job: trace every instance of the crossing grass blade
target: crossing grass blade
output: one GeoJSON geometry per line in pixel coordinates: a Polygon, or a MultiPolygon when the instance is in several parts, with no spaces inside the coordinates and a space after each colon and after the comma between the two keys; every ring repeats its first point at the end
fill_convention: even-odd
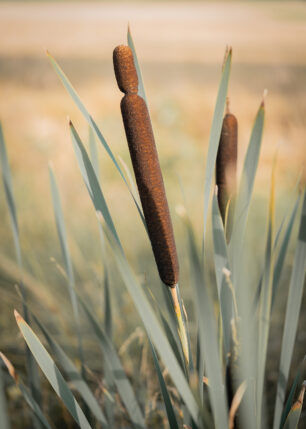
{"type": "Polygon", "coordinates": [[[56,356],[61,366],[64,370],[67,376],[72,383],[76,390],[78,391],[82,398],[88,406],[90,410],[95,417],[103,426],[105,428],[109,427],[105,417],[95,397],[84,380],[74,364],[62,348],[52,337],[48,331],[39,320],[37,317],[32,315],[35,322],[43,334],[48,345],[54,356],[56,356]]]}
{"type": "Polygon", "coordinates": [[[90,127],[108,154],[125,183],[133,199],[136,206],[138,212],[144,225],[145,225],[145,221],[143,216],[142,211],[138,203],[135,199],[127,181],[114,155],[104,137],[96,123],[92,117],[88,112],[81,100],[65,74],[53,57],[52,57],[48,51],[47,53],[49,60],[60,80],[87,122],[90,127]]]}
{"type": "Polygon", "coordinates": [[[53,388],[57,394],[61,399],[69,412],[81,429],[92,429],[78,403],[69,388],[66,382],[51,357],[34,332],[15,309],[15,317],[21,333],[33,355],[39,366],[53,388]]]}
{"type": "Polygon", "coordinates": [[[105,220],[108,226],[120,244],[120,242],[116,230],[111,217],[103,194],[101,189],[93,167],[83,144],[71,121],[70,123],[70,128],[71,136],[76,156],[81,173],[86,186],[95,208],[95,210],[101,212],[105,216],[105,220]]]}
{"type": "Polygon", "coordinates": [[[279,371],[279,376],[277,386],[276,401],[275,405],[273,429],[278,429],[280,423],[281,415],[285,398],[285,394],[292,355],[297,328],[298,319],[301,305],[304,282],[306,262],[306,193],[304,188],[302,195],[302,199],[303,203],[299,229],[295,254],[289,289],[283,335],[279,371]]]}
{"type": "Polygon", "coordinates": [[[211,127],[208,147],[208,151],[205,170],[204,195],[204,228],[203,241],[205,236],[207,220],[209,202],[216,160],[222,125],[227,92],[230,73],[232,54],[232,50],[230,49],[226,56],[221,78],[211,127]]]}
{"type": "Polygon", "coordinates": [[[107,362],[108,366],[111,370],[120,396],[126,408],[134,427],[138,429],[146,427],[144,418],[142,412],[139,407],[135,394],[127,377],[117,353],[112,343],[102,329],[85,302],[79,298],[79,301],[87,317],[91,327],[99,342],[100,347],[107,362]]]}
{"type": "Polygon", "coordinates": [[[167,414],[169,426],[170,426],[170,429],[179,429],[179,428],[173,407],[164,378],[161,370],[156,352],[154,346],[150,340],[150,338],[149,337],[149,342],[153,357],[154,364],[157,374],[165,406],[167,414]]]}
{"type": "Polygon", "coordinates": [[[7,410],[8,410],[7,403],[5,395],[4,379],[1,361],[0,364],[0,427],[4,429],[10,429],[10,425],[7,410]]]}
{"type": "MultiPolygon", "coordinates": [[[[0,352],[0,356],[7,368],[16,385],[19,389],[23,397],[30,408],[41,424],[47,429],[51,429],[51,427],[38,404],[32,396],[28,388],[24,384],[11,363],[4,354],[0,352]]],[[[9,423],[5,421],[5,413],[3,416],[1,412],[0,417],[1,429],[9,429],[9,423]]]]}
{"type": "Polygon", "coordinates": [[[232,295],[225,276],[224,268],[229,270],[229,265],[227,251],[227,245],[222,220],[219,209],[217,197],[215,193],[213,197],[212,211],[214,254],[216,277],[218,294],[220,305],[220,309],[222,321],[225,354],[226,357],[230,351],[231,341],[231,330],[232,308],[233,304],[232,295]]]}

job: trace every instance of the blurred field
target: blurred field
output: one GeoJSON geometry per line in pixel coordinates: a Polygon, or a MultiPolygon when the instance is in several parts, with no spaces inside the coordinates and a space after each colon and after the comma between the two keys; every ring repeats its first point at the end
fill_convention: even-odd
{"type": "MultiPolygon", "coordinates": [[[[111,149],[130,165],[119,107],[121,96],[116,84],[112,67],[112,51],[115,46],[126,42],[126,23],[130,23],[142,68],[159,153],[175,227],[183,267],[185,250],[179,218],[175,215],[175,206],[183,202],[180,180],[185,192],[187,207],[200,235],[202,230],[203,180],[208,137],[226,44],[233,46],[233,63],[229,94],[231,108],[239,120],[239,163],[241,167],[253,120],[264,90],[268,89],[267,114],[262,153],[256,186],[258,203],[250,219],[256,226],[250,234],[255,251],[262,252],[264,241],[256,238],[265,236],[266,198],[268,194],[271,164],[275,151],[279,145],[277,176],[277,207],[282,215],[291,200],[291,194],[305,159],[306,109],[306,4],[299,2],[227,3],[121,3],[20,3],[0,2],[0,117],[4,130],[13,175],[23,247],[27,269],[38,281],[48,285],[50,304],[56,314],[67,299],[61,291],[65,284],[50,257],[61,260],[53,217],[47,167],[51,159],[58,178],[79,285],[89,296],[99,287],[100,257],[95,215],[78,171],[69,136],[67,116],[71,118],[85,141],[88,137],[87,125],[58,80],[45,55],[46,48],[56,58],[77,90],[89,111],[97,121],[111,149]]],[[[99,147],[102,183],[120,234],[136,272],[144,278],[156,278],[151,252],[142,227],[125,187],[103,149],[99,147]]],[[[1,191],[0,212],[2,217],[0,259],[3,271],[0,311],[1,349],[16,351],[12,339],[13,306],[16,302],[12,281],[7,271],[9,265],[3,257],[14,259],[14,254],[5,201],[1,191]]],[[[127,314],[131,309],[124,295],[118,298],[127,314]]],[[[126,336],[126,328],[118,322],[117,337],[126,336]]],[[[305,323],[296,344],[305,344],[305,323]]],[[[280,340],[276,333],[271,346],[278,349],[280,340]]],[[[133,327],[138,322],[129,316],[128,323],[133,327]]],[[[39,298],[44,293],[36,288],[36,293],[39,298]]],[[[188,277],[183,268],[182,277],[188,277]]]]}

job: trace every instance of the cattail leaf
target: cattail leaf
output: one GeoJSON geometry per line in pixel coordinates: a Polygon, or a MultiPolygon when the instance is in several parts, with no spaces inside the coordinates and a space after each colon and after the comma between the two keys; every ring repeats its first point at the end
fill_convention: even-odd
{"type": "Polygon", "coordinates": [[[66,269],[67,276],[68,280],[68,289],[72,306],[75,324],[75,328],[78,341],[79,356],[83,369],[84,363],[84,356],[83,350],[81,330],[81,326],[78,307],[75,289],[75,282],[74,273],[69,250],[65,225],[61,204],[59,192],[54,173],[52,168],[50,164],[49,169],[49,173],[52,197],[53,206],[59,240],[66,269]]]}
{"type": "Polygon", "coordinates": [[[10,424],[8,416],[8,409],[6,400],[5,391],[4,378],[2,368],[2,363],[0,363],[0,427],[4,429],[10,429],[10,424]]]}
{"type": "Polygon", "coordinates": [[[269,204],[268,227],[265,256],[265,265],[260,299],[259,308],[258,357],[257,382],[257,412],[259,421],[261,421],[262,415],[262,409],[264,385],[264,380],[266,360],[270,324],[272,300],[273,274],[274,263],[273,250],[275,206],[275,179],[276,157],[275,157],[272,170],[271,186],[269,204]]]}
{"type": "Polygon", "coordinates": [[[94,133],[91,127],[89,127],[89,149],[91,161],[97,178],[98,178],[99,181],[100,172],[99,165],[99,160],[97,146],[94,133]]]}
{"type": "Polygon", "coordinates": [[[205,236],[207,219],[209,202],[216,160],[221,131],[222,127],[224,111],[227,93],[229,79],[231,66],[232,53],[231,48],[226,56],[218,92],[214,113],[210,133],[205,171],[204,194],[204,238],[205,236]]]}
{"type": "Polygon", "coordinates": [[[53,205],[56,224],[59,239],[66,270],[68,280],[69,292],[72,304],[73,312],[75,318],[78,318],[78,312],[76,296],[75,291],[75,282],[73,268],[70,255],[68,244],[66,231],[62,209],[61,204],[59,192],[54,173],[50,164],[49,167],[49,175],[53,205]]]}
{"type": "Polygon", "coordinates": [[[282,272],[284,264],[285,259],[287,252],[293,228],[296,218],[300,201],[300,195],[296,201],[293,208],[289,221],[285,230],[283,238],[281,242],[279,251],[275,265],[273,277],[272,305],[273,306],[277,291],[282,272]]]}
{"type": "Polygon", "coordinates": [[[296,390],[301,381],[302,377],[302,370],[306,361],[306,354],[298,367],[298,369],[291,388],[281,417],[280,428],[282,429],[293,404],[294,397],[296,392],[296,390]]]}
{"type": "Polygon", "coordinates": [[[207,284],[205,281],[205,276],[199,256],[199,252],[197,248],[193,231],[189,222],[187,228],[190,252],[190,259],[192,264],[191,271],[195,306],[199,328],[199,339],[202,359],[204,359],[206,375],[209,380],[209,385],[208,392],[210,399],[216,428],[228,428],[228,415],[226,403],[226,394],[223,381],[221,361],[219,353],[219,348],[216,322],[213,310],[213,303],[207,289],[207,284]]]}
{"type": "Polygon", "coordinates": [[[283,428],[286,429],[297,429],[301,415],[301,413],[303,405],[304,395],[305,393],[306,381],[304,381],[300,392],[298,400],[293,404],[284,424],[283,428]]]}
{"type": "Polygon", "coordinates": [[[170,426],[170,429],[179,429],[179,428],[175,414],[170,397],[168,391],[159,363],[157,355],[154,346],[150,340],[150,338],[149,337],[149,342],[153,357],[154,364],[157,374],[165,406],[167,414],[169,426],[170,426]]]}
{"type": "Polygon", "coordinates": [[[298,319],[301,306],[306,266],[306,193],[304,188],[303,193],[303,203],[299,229],[295,254],[289,289],[283,335],[280,360],[279,377],[277,387],[276,399],[273,428],[278,429],[280,422],[285,396],[287,382],[293,350],[297,328],[298,319]]]}
{"type": "Polygon", "coordinates": [[[219,209],[216,193],[213,198],[212,211],[213,232],[214,252],[215,269],[216,273],[217,286],[222,322],[225,353],[226,357],[230,351],[231,341],[231,330],[232,308],[233,304],[232,295],[226,279],[224,269],[230,270],[229,269],[226,240],[221,216],[219,209]]]}
{"type": "Polygon", "coordinates": [[[92,312],[81,298],[79,296],[79,301],[98,340],[103,353],[108,365],[112,372],[117,389],[130,417],[134,427],[139,429],[145,427],[145,421],[142,413],[140,409],[132,387],[126,375],[123,367],[117,353],[110,340],[104,332],[95,318],[92,312]]]}
{"type": "Polygon", "coordinates": [[[138,95],[142,97],[145,101],[148,107],[148,105],[144,87],[141,70],[140,67],[137,56],[135,47],[130,29],[130,26],[128,26],[127,39],[128,45],[131,49],[133,54],[134,63],[136,70],[138,78],[138,95]]]}
{"type": "Polygon", "coordinates": [[[10,219],[12,228],[14,242],[16,253],[17,261],[20,269],[22,269],[22,257],[20,245],[19,235],[19,231],[17,215],[12,183],[11,174],[7,154],[3,133],[1,123],[0,124],[0,159],[2,172],[2,176],[6,198],[9,210],[10,219]]]}
{"type": "MultiPolygon", "coordinates": [[[[276,293],[283,268],[285,257],[287,253],[289,243],[292,231],[298,210],[300,199],[300,195],[296,201],[293,208],[283,218],[279,227],[274,241],[273,250],[275,253],[279,242],[281,240],[278,253],[275,264],[273,276],[272,305],[272,309],[275,299],[276,293]],[[286,221],[289,217],[286,228],[285,227],[286,221]],[[283,229],[286,231],[283,234],[283,229]],[[283,237],[281,241],[282,235],[283,237]]],[[[263,273],[262,273],[257,287],[254,302],[254,309],[256,309],[259,301],[262,284],[263,277],[263,273]]]]}
{"type": "Polygon", "coordinates": [[[101,189],[93,167],[83,144],[72,123],[70,121],[70,128],[71,136],[76,156],[81,173],[86,186],[93,203],[96,211],[100,211],[103,215],[108,226],[112,232],[119,242],[119,239],[116,231],[103,194],[101,189]]]}
{"type": "Polygon", "coordinates": [[[137,202],[134,198],[132,192],[118,163],[115,157],[105,139],[93,118],[88,112],[81,100],[65,74],[53,57],[47,52],[50,62],[65,88],[89,125],[103,146],[113,162],[120,175],[124,181],[127,186],[136,206],[138,212],[144,225],[145,223],[141,208],[137,202]]]}
{"type": "Polygon", "coordinates": [[[160,324],[144,292],[133,274],[124,254],[122,249],[110,230],[104,226],[105,234],[110,242],[110,246],[114,254],[116,263],[123,280],[132,298],[136,308],[149,335],[153,342],[171,377],[195,422],[199,422],[199,408],[183,372],[173,352],[165,334],[161,328],[160,324]]]}
{"type": "Polygon", "coordinates": [[[66,382],[51,357],[34,332],[15,309],[15,315],[17,323],[21,333],[33,355],[42,371],[57,394],[61,398],[67,409],[73,418],[80,427],[82,429],[90,429],[91,427],[78,403],[69,388],[66,382]]]}
{"type": "MultiPolygon", "coordinates": [[[[34,414],[42,425],[47,429],[51,429],[51,427],[38,404],[32,396],[28,388],[24,384],[11,363],[4,354],[0,352],[0,356],[5,365],[6,365],[9,372],[16,385],[19,389],[26,402],[31,409],[34,414]]],[[[5,414],[0,413],[0,417],[1,429],[9,429],[9,423],[5,421],[5,414]]]]}
{"type": "Polygon", "coordinates": [[[95,397],[89,388],[87,384],[77,369],[74,364],[62,348],[52,337],[48,331],[39,320],[35,315],[33,317],[36,323],[43,334],[48,345],[53,354],[56,356],[61,366],[64,370],[67,376],[71,381],[75,388],[79,393],[88,406],[92,413],[96,418],[100,422],[104,425],[103,427],[107,428],[108,426],[106,419],[95,397]]]}
{"type": "Polygon", "coordinates": [[[235,205],[232,234],[229,246],[229,255],[234,277],[234,283],[237,283],[236,275],[236,271],[239,271],[239,264],[241,260],[241,249],[243,241],[249,206],[250,205],[258,162],[262,139],[265,112],[263,103],[262,103],[257,113],[245,159],[239,186],[236,198],[235,205]]]}

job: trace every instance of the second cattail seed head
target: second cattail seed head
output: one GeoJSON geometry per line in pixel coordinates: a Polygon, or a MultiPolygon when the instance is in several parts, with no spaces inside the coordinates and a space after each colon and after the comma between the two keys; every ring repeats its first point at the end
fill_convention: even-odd
{"type": "Polygon", "coordinates": [[[218,203],[223,222],[225,222],[226,209],[229,201],[233,199],[236,191],[236,179],[237,157],[238,122],[235,116],[229,112],[227,112],[223,120],[222,128],[216,162],[216,183],[218,187],[218,203]]]}

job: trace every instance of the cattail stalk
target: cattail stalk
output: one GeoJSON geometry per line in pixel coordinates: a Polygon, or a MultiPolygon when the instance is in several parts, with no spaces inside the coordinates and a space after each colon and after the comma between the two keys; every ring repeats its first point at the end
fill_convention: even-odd
{"type": "Polygon", "coordinates": [[[131,49],[127,46],[122,45],[115,48],[113,55],[114,69],[119,89],[125,94],[121,101],[121,111],[134,172],[139,193],[153,252],[160,277],[164,284],[170,287],[172,300],[178,321],[178,327],[186,360],[188,361],[188,348],[187,337],[177,293],[177,287],[179,276],[179,266],[172,224],[161,171],[149,113],[146,103],[138,94],[138,78],[131,49]]]}
{"type": "Polygon", "coordinates": [[[216,183],[218,187],[218,203],[221,215],[224,225],[226,225],[227,239],[229,239],[231,234],[232,220],[234,201],[236,189],[237,148],[238,128],[237,118],[229,112],[229,108],[227,103],[227,112],[223,120],[223,121],[216,163],[216,183]]]}

